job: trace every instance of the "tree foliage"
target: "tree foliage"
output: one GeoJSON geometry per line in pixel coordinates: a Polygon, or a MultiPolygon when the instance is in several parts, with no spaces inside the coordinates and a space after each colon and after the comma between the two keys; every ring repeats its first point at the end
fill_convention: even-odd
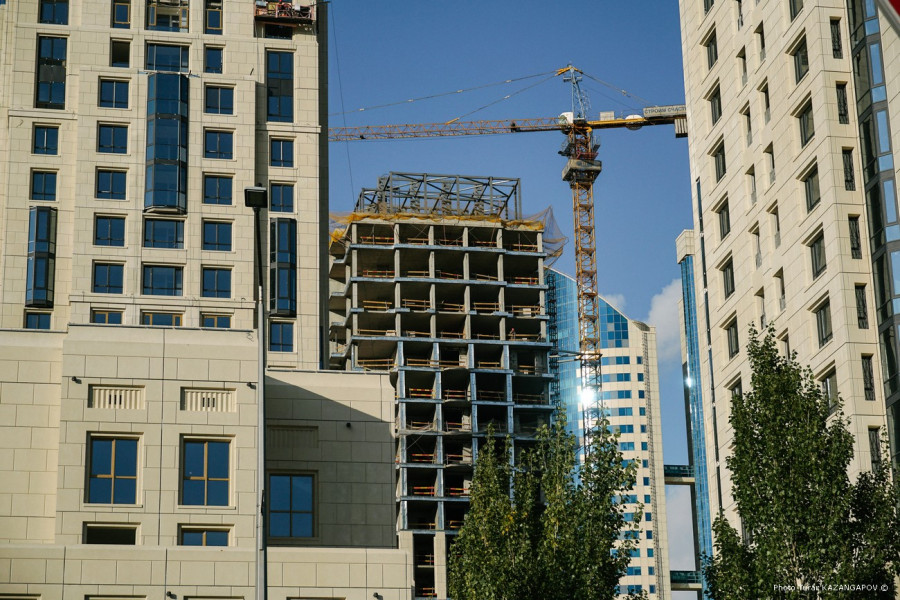
{"type": "MultiPolygon", "coordinates": [[[[470,509],[450,554],[449,583],[450,596],[457,600],[514,600],[539,598],[547,600],[610,600],[616,596],[619,580],[624,574],[639,533],[639,520],[626,522],[624,505],[618,502],[619,495],[633,489],[637,465],[623,462],[617,441],[604,420],[587,461],[576,470],[574,437],[565,431],[564,420],[538,431],[536,447],[520,455],[517,464],[513,465],[510,441],[501,448],[491,432],[479,450],[470,495],[470,509]]],[[[633,513],[640,516],[643,507],[638,506],[633,513]]]]}
{"type": "Polygon", "coordinates": [[[840,597],[867,599],[894,597],[894,577],[898,575],[900,544],[896,537],[900,491],[891,478],[886,460],[869,472],[861,473],[852,484],[847,470],[853,456],[853,439],[839,402],[828,398],[808,368],[802,367],[793,356],[784,358],[777,350],[772,328],[762,336],[751,328],[748,354],[752,370],[751,391],[733,396],[729,422],[733,429],[734,451],[725,461],[732,477],[733,493],[743,530],[743,536],[722,514],[714,521],[715,556],[705,558],[704,571],[711,597],[717,600],[800,599],[840,597]],[[871,586],[856,590],[851,586],[871,586]]]}

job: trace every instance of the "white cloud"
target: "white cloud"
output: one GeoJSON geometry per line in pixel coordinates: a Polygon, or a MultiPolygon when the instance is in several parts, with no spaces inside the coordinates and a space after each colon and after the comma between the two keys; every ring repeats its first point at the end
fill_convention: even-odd
{"type": "Polygon", "coordinates": [[[602,293],[599,295],[611,305],[620,312],[625,313],[626,301],[626,297],[622,294],[608,294],[602,293]]]}
{"type": "Polygon", "coordinates": [[[690,489],[686,486],[666,486],[666,509],[668,525],[668,538],[670,569],[677,570],[695,570],[691,498],[690,489]]]}
{"type": "Polygon", "coordinates": [[[644,322],[656,327],[658,360],[660,364],[660,370],[664,369],[663,364],[672,361],[681,361],[680,340],[679,302],[682,297],[681,279],[674,279],[652,298],[649,313],[644,322]]]}

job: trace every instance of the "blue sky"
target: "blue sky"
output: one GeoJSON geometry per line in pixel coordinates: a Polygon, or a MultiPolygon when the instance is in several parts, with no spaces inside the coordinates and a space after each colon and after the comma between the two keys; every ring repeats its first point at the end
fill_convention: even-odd
{"type": "MultiPolygon", "coordinates": [[[[660,0],[543,2],[518,0],[436,2],[432,0],[333,0],[331,5],[329,98],[331,126],[439,122],[455,119],[501,119],[555,116],[572,108],[569,86],[551,73],[571,63],[588,75],[582,84],[590,99],[589,118],[609,109],[631,115],[647,104],[680,104],[684,102],[678,3],[660,0]],[[504,85],[487,85],[539,74],[543,75],[504,85]],[[442,95],[447,92],[481,87],[474,91],[442,95]],[[435,95],[435,99],[404,102],[435,95]],[[400,102],[390,108],[370,108],[400,102]]],[[[665,462],[682,464],[687,460],[678,332],[679,271],[673,245],[678,233],[691,226],[690,185],[686,139],[676,139],[671,125],[637,131],[615,130],[600,133],[602,172],[595,185],[600,292],[629,317],[646,321],[658,329],[665,462]]],[[[552,205],[560,229],[572,239],[571,191],[560,178],[564,160],[557,153],[564,136],[549,132],[463,138],[339,143],[330,144],[330,210],[351,211],[361,188],[374,186],[378,176],[390,171],[521,177],[524,212],[530,215],[552,205]]],[[[681,514],[688,497],[687,489],[669,490],[671,544],[672,568],[691,568],[682,557],[691,547],[679,541],[689,532],[688,514],[681,514]]],[[[574,270],[571,247],[555,266],[571,274],[574,270]]]]}

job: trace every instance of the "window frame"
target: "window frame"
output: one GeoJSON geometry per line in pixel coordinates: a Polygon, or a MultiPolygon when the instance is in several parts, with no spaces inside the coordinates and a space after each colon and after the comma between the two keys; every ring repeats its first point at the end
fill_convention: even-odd
{"type": "Polygon", "coordinates": [[[57,194],[58,172],[54,170],[38,169],[31,170],[30,194],[29,196],[31,200],[53,202],[57,200],[57,194]],[[52,181],[52,185],[47,184],[52,181]]]}
{"type": "Polygon", "coordinates": [[[101,77],[98,85],[97,106],[101,108],[124,109],[129,109],[130,80],[101,77]],[[103,99],[111,93],[111,98],[103,99]]]}
{"type": "Polygon", "coordinates": [[[141,325],[146,326],[171,327],[179,327],[183,326],[183,313],[167,311],[158,311],[153,310],[149,311],[141,311],[141,325]],[[152,322],[156,316],[163,317],[171,317],[172,321],[171,324],[163,323],[161,324],[152,322]]]}
{"type": "Polygon", "coordinates": [[[270,204],[269,211],[274,212],[293,213],[295,205],[294,198],[294,191],[295,187],[293,183],[273,182],[270,185],[270,204]],[[289,191],[290,204],[288,209],[285,205],[284,199],[286,191],[289,191]],[[277,205],[276,198],[278,199],[277,205]]]}
{"type": "Polygon", "coordinates": [[[124,293],[124,263],[119,262],[95,261],[92,265],[91,292],[95,294],[111,294],[120,295],[124,293]],[[99,283],[98,276],[101,272],[101,270],[105,270],[105,276],[102,284],[99,283]]]}
{"type": "Polygon", "coordinates": [[[814,121],[812,100],[810,97],[797,113],[800,135],[801,148],[805,148],[810,141],[815,137],[815,126],[814,121]]]}
{"type": "Polygon", "coordinates": [[[200,319],[201,324],[200,325],[201,328],[224,329],[230,329],[233,317],[232,315],[225,314],[201,312],[200,319]],[[220,319],[227,319],[227,324],[223,325],[218,324],[220,319]],[[212,319],[211,324],[207,324],[207,319],[212,319]]]}
{"type": "MultiPolygon", "coordinates": [[[[316,473],[307,471],[293,472],[285,472],[273,471],[268,474],[268,490],[276,490],[275,478],[287,478],[287,483],[289,494],[287,501],[288,505],[286,510],[278,509],[279,505],[276,500],[276,494],[272,493],[272,500],[268,503],[267,512],[267,536],[272,542],[276,541],[303,540],[315,539],[317,535],[316,518],[317,514],[316,507],[317,498],[316,489],[316,473]],[[294,506],[294,478],[308,479],[308,500],[309,510],[303,510],[294,506]],[[287,515],[288,520],[287,524],[290,535],[275,535],[273,531],[272,520],[273,515],[287,515]],[[308,515],[309,523],[309,535],[294,535],[294,521],[295,515],[299,516],[308,515]]],[[[280,499],[282,495],[278,493],[277,497],[280,499]]]]}
{"type": "Polygon", "coordinates": [[[92,308],[90,315],[90,324],[113,325],[121,325],[123,320],[123,311],[110,309],[96,308],[98,309],[92,308]],[[118,318],[111,321],[110,318],[113,315],[117,315],[118,318]],[[101,316],[105,316],[103,320],[97,320],[97,317],[101,316]]]}
{"type": "Polygon", "coordinates": [[[204,174],[203,181],[203,198],[202,203],[205,204],[225,206],[230,206],[233,202],[233,176],[229,175],[204,174]],[[221,181],[227,181],[228,192],[227,196],[221,195],[222,189],[221,181]],[[209,195],[210,184],[215,182],[215,191],[217,195],[209,195]],[[222,202],[221,199],[227,199],[227,202],[222,202]]]}
{"type": "Polygon", "coordinates": [[[44,155],[57,156],[59,152],[59,125],[44,125],[35,123],[33,127],[32,150],[32,154],[37,155],[44,155]],[[43,138],[39,146],[39,134],[43,138]],[[51,136],[52,138],[52,146],[51,143],[51,136]]]}
{"type": "Polygon", "coordinates": [[[737,318],[732,318],[725,326],[728,354],[729,360],[738,355],[740,351],[738,325],[737,318]]]}
{"type": "Polygon", "coordinates": [[[126,217],[119,215],[112,215],[96,214],[94,220],[94,238],[93,245],[105,247],[124,247],[126,235],[126,217]],[[112,226],[114,222],[121,228],[121,235],[115,235],[119,233],[119,227],[113,230],[112,226]],[[105,223],[105,229],[101,229],[101,222],[105,223]],[[105,234],[101,238],[101,232],[105,234]]]}
{"type": "Polygon", "coordinates": [[[232,297],[232,269],[229,267],[213,266],[203,266],[201,269],[201,297],[208,298],[222,298],[227,299],[232,297]],[[209,275],[212,280],[207,280],[209,275]]]}
{"type": "Polygon", "coordinates": [[[95,194],[95,198],[99,199],[118,200],[127,200],[127,173],[125,170],[104,168],[98,168],[96,172],[95,194]],[[108,181],[108,185],[105,189],[101,187],[105,177],[108,181]]]}
{"type": "Polygon", "coordinates": [[[804,188],[804,196],[808,213],[814,210],[821,202],[821,188],[818,173],[818,168],[817,163],[813,163],[809,169],[804,173],[801,180],[804,188]]]}
{"type": "Polygon", "coordinates": [[[233,248],[233,224],[231,221],[211,220],[202,220],[202,249],[206,251],[225,252],[230,252],[233,248]],[[223,237],[221,230],[227,230],[227,242],[221,241],[223,237]],[[212,240],[207,234],[213,232],[212,240]]]}
{"type": "Polygon", "coordinates": [[[49,330],[52,326],[52,313],[48,311],[44,311],[26,310],[24,314],[23,328],[29,330],[49,330]]]}
{"type": "Polygon", "coordinates": [[[107,434],[99,432],[93,432],[89,434],[85,471],[86,481],[84,498],[85,504],[118,505],[133,506],[141,504],[138,501],[140,496],[141,450],[140,435],[133,435],[107,434]],[[132,442],[134,446],[134,475],[118,475],[116,470],[119,466],[116,454],[116,450],[120,442],[132,442]],[[95,475],[95,465],[94,461],[98,451],[95,447],[95,442],[110,441],[109,459],[110,457],[109,473],[100,473],[95,475]],[[134,495],[130,502],[126,501],[116,502],[116,480],[133,481],[133,489],[134,495]],[[100,500],[92,500],[95,489],[94,482],[109,479],[110,485],[108,501],[100,500]]]}
{"type": "Polygon", "coordinates": [[[808,245],[810,250],[813,281],[826,271],[827,265],[827,258],[825,253],[824,240],[824,232],[820,230],[811,240],[808,245]]]}
{"type": "Polygon", "coordinates": [[[149,263],[142,264],[141,291],[142,295],[153,296],[158,296],[179,297],[183,296],[183,277],[184,267],[180,265],[149,263]],[[168,274],[164,271],[171,271],[171,276],[172,286],[170,287],[156,285],[153,280],[162,277],[164,281],[168,281],[168,274]]]}
{"type": "Polygon", "coordinates": [[[815,316],[818,347],[821,348],[833,339],[833,325],[830,310],[830,299],[826,297],[824,301],[819,303],[813,310],[815,316]]]}
{"type": "Polygon", "coordinates": [[[178,545],[181,546],[196,548],[215,547],[229,547],[231,544],[232,534],[231,536],[232,528],[229,526],[215,526],[193,525],[179,525],[179,530],[178,545]],[[208,544],[207,533],[225,533],[225,544],[208,544]],[[186,544],[184,540],[186,533],[201,533],[201,544],[186,544]]]}
{"type": "Polygon", "coordinates": [[[212,46],[208,45],[204,47],[204,73],[222,74],[224,71],[224,48],[220,46],[212,46]],[[214,65],[211,65],[209,60],[211,53],[215,54],[217,51],[219,56],[218,66],[214,65]]]}
{"type": "Polygon", "coordinates": [[[294,352],[294,338],[293,331],[294,321],[271,320],[269,324],[269,341],[268,348],[269,352],[290,353],[294,352]],[[289,343],[285,343],[283,340],[284,329],[288,331],[290,335],[289,343]],[[280,331],[277,337],[274,332],[276,325],[280,331]],[[276,349],[276,336],[278,340],[276,349]]]}
{"type": "Polygon", "coordinates": [[[281,168],[294,168],[294,139],[274,137],[270,139],[270,166],[281,168]],[[285,148],[288,147],[287,158],[285,158],[285,148]],[[278,148],[278,152],[276,153],[276,147],[278,148]],[[279,157],[276,160],[276,155],[279,157]]]}
{"type": "Polygon", "coordinates": [[[805,34],[795,44],[790,52],[793,59],[795,79],[795,84],[798,84],[808,74],[810,69],[809,64],[809,57],[807,41],[805,34]]]}
{"type": "Polygon", "coordinates": [[[723,280],[724,299],[730,298],[735,291],[734,269],[733,260],[730,256],[727,261],[722,265],[721,269],[723,280]]]}
{"type": "Polygon", "coordinates": [[[233,472],[232,445],[232,438],[183,436],[180,445],[179,477],[180,481],[179,498],[179,506],[227,507],[231,506],[233,472]],[[210,444],[226,444],[226,464],[224,468],[226,472],[226,477],[215,477],[210,474],[210,444]],[[202,473],[198,476],[191,476],[189,472],[187,462],[189,458],[187,448],[189,444],[203,444],[202,473]],[[203,501],[199,503],[187,501],[186,482],[201,481],[203,486],[203,501]],[[210,503],[210,482],[225,482],[224,503],[210,503]]]}
{"type": "Polygon", "coordinates": [[[229,130],[213,129],[204,129],[203,157],[206,159],[223,160],[233,160],[234,156],[234,132],[229,130]]]}
{"type": "MultiPolygon", "coordinates": [[[[143,224],[143,230],[142,247],[146,248],[169,249],[184,249],[184,219],[170,219],[151,217],[145,217],[143,224]],[[174,224],[174,238],[170,238],[165,235],[161,237],[156,236],[157,224],[174,224]]],[[[159,233],[168,234],[168,232],[164,230],[159,233]]]]}
{"type": "Polygon", "coordinates": [[[209,84],[204,87],[204,114],[234,115],[234,87],[217,84],[209,84]]]}
{"type": "Polygon", "coordinates": [[[97,153],[124,154],[128,154],[128,124],[108,123],[99,122],[97,125],[97,153]],[[110,139],[108,143],[104,145],[104,136],[109,135],[110,139]],[[119,139],[120,135],[124,135],[124,140],[119,139]],[[124,145],[119,144],[124,141],[124,145]]]}

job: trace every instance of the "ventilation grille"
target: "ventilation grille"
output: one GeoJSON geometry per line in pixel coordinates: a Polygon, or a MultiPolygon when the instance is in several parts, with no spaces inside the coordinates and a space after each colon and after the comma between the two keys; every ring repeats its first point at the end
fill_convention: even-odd
{"type": "Polygon", "coordinates": [[[190,411],[213,412],[235,412],[234,394],[234,390],[210,389],[184,389],[183,392],[181,410],[190,411]]]}
{"type": "Polygon", "coordinates": [[[302,426],[271,426],[267,428],[266,443],[267,458],[274,460],[295,460],[303,458],[305,449],[318,448],[318,427],[302,426]]]}
{"type": "Polygon", "coordinates": [[[89,398],[89,408],[128,410],[143,410],[145,407],[144,392],[144,388],[140,387],[122,387],[100,386],[92,386],[89,398]]]}

